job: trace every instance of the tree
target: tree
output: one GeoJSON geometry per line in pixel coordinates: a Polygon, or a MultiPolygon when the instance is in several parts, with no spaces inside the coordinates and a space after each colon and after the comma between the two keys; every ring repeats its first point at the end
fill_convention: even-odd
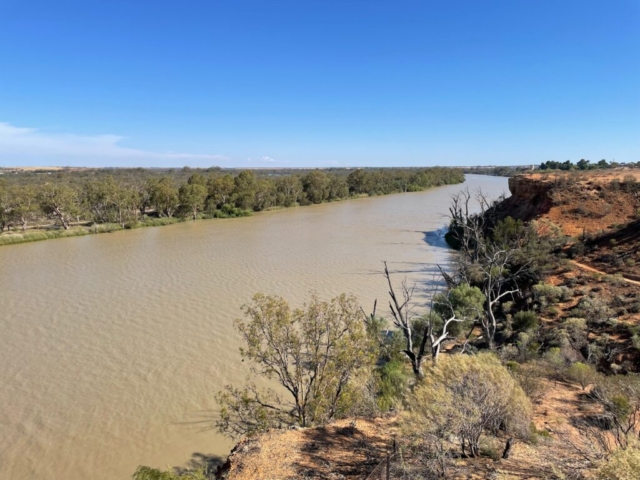
{"type": "Polygon", "coordinates": [[[495,434],[501,429],[507,432],[511,439],[516,438],[526,439],[528,435],[532,409],[530,402],[516,381],[494,355],[489,353],[483,353],[475,356],[463,355],[448,356],[437,365],[430,368],[428,374],[417,386],[408,402],[409,409],[403,420],[404,429],[411,435],[428,443],[435,441],[443,442],[456,441],[460,447],[463,455],[479,456],[480,452],[479,444],[482,434],[495,434]]]}
{"type": "Polygon", "coordinates": [[[115,215],[115,220],[123,229],[127,223],[136,219],[139,206],[139,196],[137,191],[118,185],[116,189],[114,190],[112,198],[112,203],[115,215]]]}
{"type": "Polygon", "coordinates": [[[590,162],[589,160],[581,159],[581,160],[577,162],[577,165],[578,169],[583,170],[588,170],[590,167],[590,162]]]}
{"type": "Polygon", "coordinates": [[[4,179],[0,179],[0,234],[4,231],[11,212],[10,199],[11,197],[7,188],[6,183],[4,179]]]}
{"type": "Polygon", "coordinates": [[[349,197],[349,188],[345,179],[334,175],[330,179],[328,187],[327,199],[330,201],[333,201],[349,197]]]}
{"type": "Polygon", "coordinates": [[[18,221],[21,225],[23,231],[26,231],[28,222],[34,217],[38,209],[37,195],[34,187],[30,185],[23,186],[14,186],[10,189],[9,194],[11,205],[11,210],[10,214],[12,218],[18,221]]]}
{"type": "Polygon", "coordinates": [[[232,176],[228,174],[224,175],[211,176],[207,182],[208,193],[208,197],[207,201],[209,210],[213,210],[219,208],[228,203],[231,195],[234,190],[235,186],[234,180],[232,176]]]}
{"type": "Polygon", "coordinates": [[[465,284],[457,286],[435,296],[432,305],[431,313],[419,318],[414,317],[412,304],[413,288],[408,288],[405,279],[401,285],[401,298],[396,294],[386,262],[384,262],[384,276],[387,281],[390,299],[389,306],[393,319],[393,323],[401,332],[405,340],[405,347],[403,352],[410,361],[413,373],[418,378],[424,377],[423,366],[424,358],[429,354],[435,364],[441,349],[442,343],[450,337],[453,325],[474,321],[481,313],[484,296],[479,289],[465,284]]]}
{"type": "Polygon", "coordinates": [[[197,217],[198,212],[204,208],[208,194],[206,186],[201,183],[188,183],[181,186],[179,190],[179,199],[181,207],[186,211],[190,212],[194,221],[197,217]]]}
{"type": "Polygon", "coordinates": [[[105,223],[113,220],[113,211],[115,196],[119,186],[111,176],[102,180],[98,180],[90,182],[85,185],[83,199],[86,210],[89,212],[92,220],[97,223],[105,223]]]}
{"type": "Polygon", "coordinates": [[[367,171],[363,169],[358,169],[349,174],[347,178],[347,182],[350,194],[359,195],[365,193],[369,193],[371,188],[371,184],[370,177],[367,171]]]}
{"type": "Polygon", "coordinates": [[[294,175],[279,177],[276,182],[276,188],[278,199],[278,203],[286,207],[291,206],[299,202],[303,189],[302,183],[299,177],[294,175]]]}
{"type": "Polygon", "coordinates": [[[263,179],[256,180],[255,189],[253,209],[256,211],[260,211],[270,207],[274,204],[275,198],[275,190],[274,186],[270,181],[263,179]]]}
{"type": "Polygon", "coordinates": [[[359,377],[369,375],[375,364],[374,341],[368,334],[355,298],[343,295],[325,303],[314,297],[301,309],[292,310],[283,298],[258,294],[253,297],[253,304],[244,307],[246,321],[238,320],[234,323],[244,342],[241,352],[242,357],[250,363],[252,373],[278,382],[286,393],[281,395],[272,390],[260,390],[252,383],[242,389],[228,386],[216,396],[221,408],[221,415],[216,425],[220,432],[231,436],[248,435],[274,426],[293,425],[307,426],[325,422],[346,414],[359,395],[354,392],[355,382],[359,377]]]}
{"type": "Polygon", "coordinates": [[[57,184],[51,183],[43,186],[39,193],[39,201],[42,209],[45,214],[54,216],[60,223],[62,227],[66,230],[70,228],[71,219],[79,213],[78,196],[75,189],[65,184],[57,184]]]}
{"type": "Polygon", "coordinates": [[[257,180],[255,175],[252,171],[246,170],[242,170],[234,180],[235,187],[233,195],[236,206],[243,209],[252,209],[255,201],[256,186],[257,180]]]}
{"type": "Polygon", "coordinates": [[[329,178],[326,173],[320,170],[313,170],[303,177],[302,181],[303,185],[303,188],[309,202],[316,204],[321,203],[328,198],[329,186],[329,178]]]}
{"type": "Polygon", "coordinates": [[[171,177],[163,177],[158,180],[149,183],[150,202],[154,204],[159,215],[168,217],[172,217],[178,205],[178,190],[175,186],[171,177]]]}
{"type": "Polygon", "coordinates": [[[454,196],[450,209],[451,221],[449,234],[461,253],[457,257],[456,273],[459,278],[456,282],[477,285],[485,296],[484,315],[479,318],[487,344],[490,349],[495,349],[495,336],[498,329],[497,306],[506,298],[521,294],[517,281],[528,272],[531,261],[524,256],[522,245],[527,242],[526,231],[522,228],[517,228],[511,233],[508,228],[503,228],[504,234],[497,235],[495,239],[490,235],[490,225],[494,220],[490,218],[490,202],[480,191],[476,196],[476,201],[480,211],[472,214],[471,206],[472,194],[467,190],[454,196]]]}

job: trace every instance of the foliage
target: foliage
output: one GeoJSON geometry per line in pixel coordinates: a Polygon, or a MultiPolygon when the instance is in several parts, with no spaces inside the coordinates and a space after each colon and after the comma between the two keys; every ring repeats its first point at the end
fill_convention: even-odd
{"type": "Polygon", "coordinates": [[[477,457],[480,453],[480,438],[486,434],[495,434],[500,429],[505,429],[509,435],[519,438],[528,438],[532,407],[530,402],[516,381],[494,355],[489,353],[482,353],[476,356],[460,355],[448,356],[436,366],[431,367],[425,377],[415,388],[408,412],[403,419],[403,427],[408,434],[425,442],[455,438],[464,453],[477,457]]]}
{"type": "Polygon", "coordinates": [[[361,380],[371,376],[376,360],[375,342],[368,333],[361,315],[361,311],[354,298],[343,295],[328,302],[322,302],[315,297],[301,309],[292,310],[283,298],[258,294],[253,297],[252,304],[244,307],[246,321],[238,320],[235,325],[244,342],[241,352],[243,359],[251,363],[252,374],[278,382],[285,393],[281,394],[271,389],[260,390],[252,382],[243,388],[228,386],[216,396],[221,407],[221,415],[216,425],[220,432],[232,436],[247,435],[275,426],[291,425],[310,426],[344,416],[357,406],[361,392],[357,390],[367,383],[361,380]]]}
{"type": "MultiPolygon", "coordinates": [[[[69,230],[73,224],[86,227],[116,223],[125,228],[153,225],[158,218],[172,218],[176,216],[196,218],[228,218],[242,216],[255,211],[340,200],[362,194],[377,195],[398,192],[422,190],[433,186],[463,182],[465,178],[461,170],[435,167],[426,169],[361,169],[236,171],[213,168],[205,170],[129,169],[104,169],[64,170],[54,175],[47,175],[42,172],[15,172],[1,179],[0,192],[0,233],[18,227],[24,232],[38,224],[41,230],[52,231],[58,228],[69,230]],[[355,174],[367,187],[366,192],[350,190],[348,176],[355,174]]],[[[23,237],[14,236],[11,240],[0,239],[0,245],[48,238],[48,235],[27,235],[23,237]]],[[[94,228],[84,233],[94,233],[101,230],[94,228]]]]}
{"type": "Polygon", "coordinates": [[[636,480],[640,471],[640,448],[636,439],[628,448],[617,450],[601,462],[595,474],[597,480],[636,480]]]}
{"type": "Polygon", "coordinates": [[[144,466],[139,466],[132,476],[132,480],[208,480],[209,477],[206,475],[203,469],[182,473],[177,473],[169,470],[165,471],[144,466]]]}
{"type": "Polygon", "coordinates": [[[511,374],[516,380],[529,399],[534,403],[540,402],[544,394],[544,385],[545,371],[544,366],[537,362],[520,363],[513,361],[508,361],[506,366],[511,374]]]}
{"type": "Polygon", "coordinates": [[[413,313],[414,306],[412,299],[414,288],[409,288],[406,283],[406,278],[401,285],[401,296],[396,294],[386,262],[385,263],[384,275],[387,281],[390,299],[389,306],[393,319],[393,324],[403,335],[405,342],[403,352],[410,362],[414,375],[418,378],[423,378],[423,362],[428,352],[433,362],[437,362],[443,342],[455,335],[459,332],[458,326],[473,323],[481,314],[485,298],[482,292],[476,287],[462,283],[434,296],[431,310],[426,314],[417,318],[413,313]]]}
{"type": "Polygon", "coordinates": [[[591,366],[580,362],[576,362],[569,367],[566,372],[566,376],[571,380],[578,382],[581,386],[583,390],[596,379],[596,374],[595,369],[591,366]]]}
{"type": "MultiPolygon", "coordinates": [[[[635,437],[640,421],[640,377],[634,376],[612,376],[610,377],[600,377],[590,393],[592,399],[601,406],[603,413],[597,420],[598,425],[611,429],[613,437],[612,441],[615,446],[625,449],[635,437]]],[[[613,446],[608,449],[613,450],[613,446]]]]}
{"type": "Polygon", "coordinates": [[[588,324],[594,326],[608,324],[615,314],[608,305],[601,298],[583,297],[580,301],[572,313],[577,316],[585,318],[588,324]]]}
{"type": "Polygon", "coordinates": [[[524,311],[524,310],[516,313],[513,317],[513,326],[514,330],[519,331],[535,330],[539,324],[538,316],[535,312],[531,311],[524,311]]]}
{"type": "Polygon", "coordinates": [[[544,283],[535,284],[532,289],[536,300],[540,303],[542,307],[545,307],[556,304],[562,301],[566,301],[570,299],[572,295],[571,290],[564,286],[556,286],[544,283]]]}

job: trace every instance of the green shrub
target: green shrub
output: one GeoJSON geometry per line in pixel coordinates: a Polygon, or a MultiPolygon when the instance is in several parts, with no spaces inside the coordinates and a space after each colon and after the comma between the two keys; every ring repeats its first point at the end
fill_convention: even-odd
{"type": "Polygon", "coordinates": [[[532,289],[536,300],[544,307],[558,303],[561,301],[567,301],[572,297],[573,293],[569,288],[562,286],[558,287],[553,285],[543,283],[535,284],[532,289]]]}
{"type": "Polygon", "coordinates": [[[589,365],[578,362],[576,362],[569,367],[566,372],[567,378],[580,384],[584,391],[588,385],[594,382],[596,377],[596,373],[593,367],[589,365]]]}
{"type": "Polygon", "coordinates": [[[596,472],[595,477],[598,480],[634,480],[638,479],[640,468],[640,449],[636,442],[625,449],[618,449],[605,460],[601,462],[599,467],[596,472]]]}
{"type": "Polygon", "coordinates": [[[406,364],[403,359],[393,359],[378,368],[377,382],[376,403],[381,411],[388,411],[400,404],[410,379],[410,373],[407,371],[406,364]]]}
{"type": "Polygon", "coordinates": [[[165,471],[144,466],[140,466],[134,473],[132,477],[133,480],[207,480],[212,477],[207,476],[204,469],[200,469],[193,471],[182,473],[178,473],[167,470],[165,471]]]}
{"type": "Polygon", "coordinates": [[[519,311],[514,315],[513,320],[513,326],[514,330],[518,331],[522,331],[533,330],[537,328],[539,324],[538,316],[535,312],[531,311],[519,311]]]}
{"type": "Polygon", "coordinates": [[[532,411],[531,403],[522,389],[508,371],[493,354],[482,353],[474,356],[464,355],[455,355],[442,358],[437,365],[430,368],[407,401],[408,409],[402,420],[403,430],[417,439],[431,438],[446,439],[457,436],[461,443],[463,451],[477,457],[480,453],[480,438],[486,434],[495,434],[500,429],[505,429],[509,434],[519,438],[528,438],[532,411]]]}

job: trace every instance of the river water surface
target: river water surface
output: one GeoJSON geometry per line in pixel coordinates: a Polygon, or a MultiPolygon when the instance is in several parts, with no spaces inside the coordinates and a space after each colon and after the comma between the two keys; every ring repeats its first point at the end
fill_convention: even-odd
{"type": "Polygon", "coordinates": [[[437,263],[447,263],[447,249],[436,231],[444,226],[451,195],[467,185],[472,190],[480,187],[492,197],[508,192],[506,178],[468,175],[466,184],[436,188],[425,192],[400,194],[270,212],[247,218],[191,222],[169,226],[0,247],[0,320],[2,345],[0,352],[0,479],[47,480],[128,479],[139,464],[165,468],[227,455],[232,443],[206,427],[215,410],[214,393],[229,382],[241,383],[248,372],[238,354],[239,340],[231,325],[255,292],[281,295],[298,307],[314,291],[324,300],[343,292],[354,293],[369,312],[375,299],[387,295],[384,280],[380,274],[383,260],[387,260],[399,283],[404,276],[417,283],[422,302],[433,280],[437,263]]]}

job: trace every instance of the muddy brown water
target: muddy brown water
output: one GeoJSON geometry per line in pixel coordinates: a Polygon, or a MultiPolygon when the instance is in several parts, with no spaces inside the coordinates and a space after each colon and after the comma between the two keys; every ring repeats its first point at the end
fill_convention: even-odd
{"type": "Polygon", "coordinates": [[[376,197],[265,213],[247,218],[192,222],[163,227],[0,247],[0,318],[2,345],[0,349],[0,479],[55,479],[76,480],[127,479],[140,463],[157,467],[181,466],[226,456],[233,443],[208,428],[215,411],[214,393],[229,382],[242,382],[248,372],[238,353],[239,341],[231,322],[240,315],[240,308],[256,292],[281,295],[300,306],[312,291],[327,299],[343,292],[354,293],[368,311],[376,298],[384,299],[387,290],[380,274],[383,260],[387,260],[398,282],[405,276],[418,285],[418,300],[425,301],[434,278],[436,263],[446,263],[449,254],[438,230],[445,225],[450,196],[462,188],[481,189],[495,197],[508,191],[506,178],[468,175],[466,184],[442,187],[423,192],[376,197]]]}

